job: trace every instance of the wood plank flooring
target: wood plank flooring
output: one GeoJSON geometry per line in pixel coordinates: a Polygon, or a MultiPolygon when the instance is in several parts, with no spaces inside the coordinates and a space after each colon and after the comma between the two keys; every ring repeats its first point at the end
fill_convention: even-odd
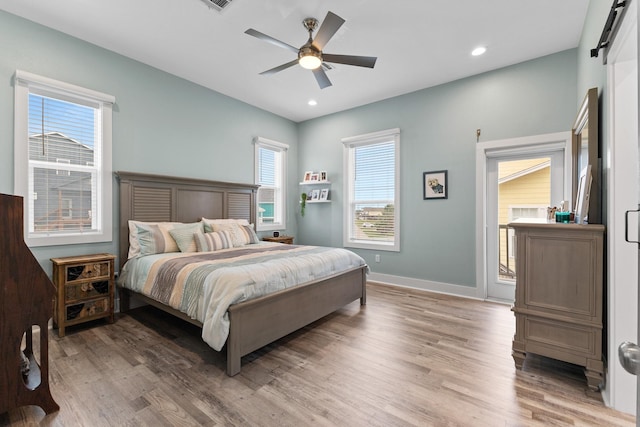
{"type": "Polygon", "coordinates": [[[120,315],[114,324],[96,323],[69,328],[64,339],[51,334],[50,353],[51,390],[61,410],[46,417],[39,407],[31,406],[0,414],[0,425],[5,426],[217,426],[543,426],[555,425],[635,426],[635,418],[604,407],[599,393],[590,392],[580,367],[529,355],[521,372],[516,370],[510,354],[515,321],[509,306],[369,283],[366,308],[356,302],[295,333],[244,358],[240,375],[226,377],[224,357],[202,342],[199,329],[147,306],[120,315]]]}

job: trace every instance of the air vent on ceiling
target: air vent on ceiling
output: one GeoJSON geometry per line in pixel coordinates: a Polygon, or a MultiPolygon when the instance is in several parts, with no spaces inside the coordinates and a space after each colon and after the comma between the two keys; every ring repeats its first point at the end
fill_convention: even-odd
{"type": "Polygon", "coordinates": [[[216,9],[217,11],[221,11],[225,9],[226,7],[230,5],[233,0],[201,0],[210,7],[216,9]]]}

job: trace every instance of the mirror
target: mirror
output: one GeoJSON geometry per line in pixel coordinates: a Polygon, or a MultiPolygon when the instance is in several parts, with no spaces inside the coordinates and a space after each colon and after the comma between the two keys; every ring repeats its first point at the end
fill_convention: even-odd
{"type": "Polygon", "coordinates": [[[597,88],[590,88],[579,110],[572,129],[572,207],[576,206],[579,179],[580,173],[590,164],[592,180],[587,217],[589,223],[601,224],[601,160],[598,133],[599,122],[598,117],[598,95],[597,88]]]}

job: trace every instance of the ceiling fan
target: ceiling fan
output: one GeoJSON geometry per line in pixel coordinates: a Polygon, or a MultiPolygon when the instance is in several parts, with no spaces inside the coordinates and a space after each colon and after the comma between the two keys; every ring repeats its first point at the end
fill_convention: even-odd
{"type": "Polygon", "coordinates": [[[260,73],[262,75],[268,75],[273,74],[298,64],[304,68],[311,69],[321,89],[332,85],[324,70],[332,67],[326,63],[336,63],[355,66],[373,68],[377,59],[376,57],[328,54],[322,51],[331,38],[346,21],[329,10],[314,39],[311,35],[318,26],[318,20],[314,18],[307,18],[303,20],[303,25],[309,33],[309,39],[303,46],[297,48],[258,31],[253,29],[248,29],[244,33],[291,51],[297,54],[297,59],[260,73]]]}

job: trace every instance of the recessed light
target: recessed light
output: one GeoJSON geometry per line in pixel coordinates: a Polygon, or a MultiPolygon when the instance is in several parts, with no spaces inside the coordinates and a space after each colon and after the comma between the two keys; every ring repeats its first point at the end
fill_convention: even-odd
{"type": "Polygon", "coordinates": [[[312,99],[308,101],[308,105],[311,106],[315,106],[317,105],[317,101],[313,99],[312,99]]]}
{"type": "Polygon", "coordinates": [[[481,46],[474,49],[471,54],[474,56],[479,56],[485,53],[487,49],[483,46],[481,46]]]}

